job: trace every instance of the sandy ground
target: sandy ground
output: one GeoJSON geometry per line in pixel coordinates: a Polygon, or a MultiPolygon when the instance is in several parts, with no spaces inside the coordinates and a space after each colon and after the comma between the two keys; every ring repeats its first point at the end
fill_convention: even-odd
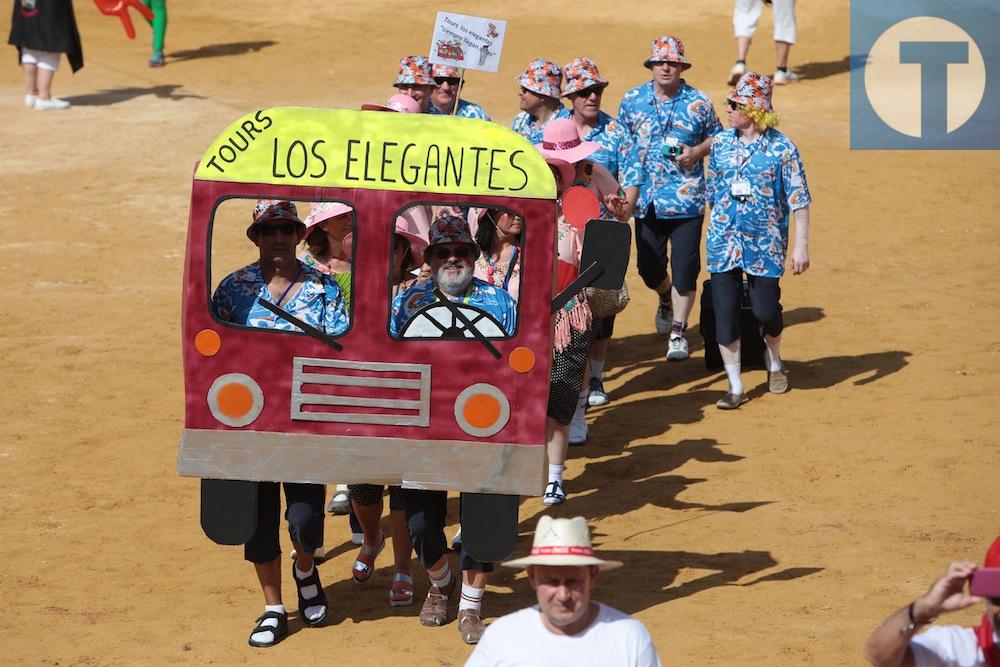
{"type": "MultiPolygon", "coordinates": [[[[753,400],[734,414],[711,407],[725,387],[723,376],[706,374],[698,335],[690,362],[667,365],[662,340],[650,332],[654,300],[631,270],[633,303],[620,319],[607,371],[613,403],[592,413],[591,443],[573,451],[567,474],[571,499],[555,514],[587,516],[601,551],[628,564],[600,581],[597,597],[640,618],[650,629],[666,665],[856,665],[866,635],[884,616],[922,591],[952,558],[979,559],[1000,525],[995,487],[999,349],[995,333],[998,293],[986,280],[1000,237],[987,207],[1000,170],[996,153],[861,153],[848,151],[848,3],[805,3],[800,10],[801,40],[792,57],[807,79],[776,94],[784,129],[800,146],[814,194],[812,270],[783,284],[788,326],[785,347],[794,389],[784,397],[764,394],[762,371],[746,377],[753,400]]],[[[361,588],[348,579],[354,551],[343,516],[327,521],[327,541],[336,556],[320,569],[333,607],[329,624],[313,631],[293,620],[293,636],[271,651],[249,650],[245,640],[262,599],[239,549],[210,544],[198,526],[198,481],[177,476],[175,463],[183,406],[179,335],[179,301],[191,168],[216,133],[247,110],[281,104],[345,107],[386,99],[398,56],[427,50],[435,8],[412,3],[302,0],[295,2],[172,2],[165,69],[146,68],[148,29],[133,43],[89,2],[76,3],[87,63],[81,73],[58,72],[55,90],[75,103],[70,112],[42,114],[21,108],[21,76],[10,47],[0,75],[2,171],[0,269],[9,283],[0,305],[0,354],[4,369],[0,455],[0,590],[6,611],[0,651],[4,664],[289,663],[460,665],[469,653],[452,624],[436,630],[419,626],[415,607],[390,610],[385,597],[392,571],[384,555],[372,585],[361,588]]],[[[683,35],[694,63],[687,80],[722,101],[732,53],[728,0],[644,6],[613,2],[594,10],[563,2],[523,3],[464,2],[456,11],[511,20],[500,74],[471,74],[466,95],[507,123],[517,110],[515,75],[536,54],[561,62],[592,55],[611,82],[604,103],[613,113],[624,90],[647,79],[641,64],[653,36],[668,31],[683,35]]],[[[492,619],[532,601],[524,575],[505,572],[491,583],[486,614],[492,619]]],[[[768,72],[774,63],[767,17],[750,62],[768,72]]],[[[522,504],[522,553],[542,505],[529,498],[522,504]]]]}

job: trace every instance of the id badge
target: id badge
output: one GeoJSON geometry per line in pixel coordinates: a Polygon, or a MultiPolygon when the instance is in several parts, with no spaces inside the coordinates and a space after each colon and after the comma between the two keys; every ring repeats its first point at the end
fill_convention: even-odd
{"type": "Polygon", "coordinates": [[[731,187],[731,195],[736,198],[742,200],[749,198],[751,195],[751,187],[749,181],[742,179],[737,179],[732,182],[731,187]]]}

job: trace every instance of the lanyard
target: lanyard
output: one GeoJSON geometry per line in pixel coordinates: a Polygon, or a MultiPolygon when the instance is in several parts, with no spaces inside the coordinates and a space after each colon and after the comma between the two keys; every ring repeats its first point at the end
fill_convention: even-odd
{"type": "Polygon", "coordinates": [[[289,284],[282,293],[275,303],[275,305],[280,307],[285,298],[288,294],[291,289],[302,274],[302,269],[300,264],[298,272],[293,280],[289,284]]]}
{"type": "Polygon", "coordinates": [[[741,177],[741,170],[748,164],[751,157],[762,145],[766,147],[769,139],[766,134],[759,137],[749,146],[747,154],[745,158],[742,157],[744,146],[737,132],[736,140],[737,144],[735,153],[736,171],[736,177],[739,181],[741,177]]]}
{"type": "Polygon", "coordinates": [[[660,107],[660,101],[655,92],[655,88],[653,88],[653,82],[650,83],[654,109],[658,120],[663,128],[664,134],[669,138],[676,103],[681,93],[681,89],[671,98],[669,114],[664,125],[660,107]]]}
{"type": "MultiPolygon", "coordinates": [[[[473,283],[468,286],[462,301],[463,303],[468,304],[471,298],[473,290],[473,283]]],[[[435,302],[440,301],[435,295],[435,302]]],[[[427,281],[430,283],[433,281],[427,281]]],[[[433,283],[432,288],[433,290],[433,283]]]]}

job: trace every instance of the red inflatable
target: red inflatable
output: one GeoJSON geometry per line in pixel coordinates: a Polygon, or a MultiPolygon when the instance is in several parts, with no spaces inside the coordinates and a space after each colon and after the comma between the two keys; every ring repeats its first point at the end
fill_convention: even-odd
{"type": "Polygon", "coordinates": [[[127,36],[131,39],[135,39],[136,33],[128,11],[129,6],[135,9],[148,21],[152,21],[154,17],[153,11],[138,0],[94,0],[95,5],[104,14],[110,16],[118,16],[123,24],[127,36]]]}

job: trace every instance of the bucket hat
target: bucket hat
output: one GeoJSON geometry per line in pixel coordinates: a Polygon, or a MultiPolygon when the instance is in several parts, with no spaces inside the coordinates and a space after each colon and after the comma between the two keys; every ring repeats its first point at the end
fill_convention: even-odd
{"type": "Polygon", "coordinates": [[[601,76],[595,63],[592,59],[583,57],[575,59],[563,67],[563,81],[561,91],[563,97],[597,86],[603,88],[608,85],[608,81],[601,76]]]}
{"type": "Polygon", "coordinates": [[[570,519],[562,518],[553,518],[545,514],[539,520],[535,531],[531,550],[529,556],[501,563],[504,567],[522,568],[534,565],[565,566],[596,566],[602,571],[616,569],[624,564],[619,561],[604,560],[595,556],[592,548],[589,528],[581,515],[570,519]]]}
{"type": "Polygon", "coordinates": [[[466,244],[473,247],[473,260],[477,259],[481,252],[479,247],[473,239],[469,225],[464,218],[452,215],[444,215],[431,222],[429,230],[429,241],[424,250],[425,259],[429,259],[428,255],[434,246],[446,244],[466,244]]]}
{"type": "Polygon", "coordinates": [[[660,62],[666,62],[677,63],[683,65],[685,70],[690,68],[693,65],[685,58],[685,48],[683,43],[679,38],[668,35],[656,38],[652,43],[651,48],[651,55],[644,63],[645,68],[651,68],[652,64],[660,62]]]}
{"type": "Polygon", "coordinates": [[[768,76],[754,72],[745,72],[740,78],[726,99],[741,105],[755,107],[765,112],[773,112],[772,102],[773,82],[768,76]]]}
{"type": "Polygon", "coordinates": [[[285,200],[262,199],[258,201],[253,210],[251,224],[246,231],[247,237],[253,240],[254,229],[259,225],[278,220],[287,220],[295,223],[300,227],[299,232],[304,232],[305,224],[298,216],[296,207],[292,202],[285,200]]]}
{"type": "Polygon", "coordinates": [[[430,63],[425,56],[407,56],[400,59],[399,64],[399,71],[393,85],[397,87],[404,85],[427,85],[432,86],[436,85],[432,75],[430,63]]]}
{"type": "Polygon", "coordinates": [[[562,72],[558,65],[548,60],[537,58],[529,63],[528,68],[516,79],[519,85],[537,94],[557,99],[561,97],[560,87],[562,76],[562,72]]]}

